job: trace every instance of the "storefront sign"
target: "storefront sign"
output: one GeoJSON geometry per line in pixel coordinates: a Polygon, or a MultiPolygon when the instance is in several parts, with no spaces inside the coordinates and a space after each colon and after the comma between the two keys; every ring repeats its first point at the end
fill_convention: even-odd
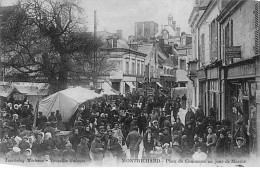
{"type": "Polygon", "coordinates": [[[255,64],[253,63],[251,64],[247,64],[234,67],[229,68],[228,71],[227,75],[228,77],[227,76],[228,79],[233,78],[238,78],[251,77],[255,76],[256,69],[255,68],[255,64]]]}
{"type": "Polygon", "coordinates": [[[207,71],[207,79],[217,79],[219,74],[218,73],[218,68],[209,68],[207,71]]]}
{"type": "Polygon", "coordinates": [[[225,50],[226,59],[227,58],[241,58],[241,46],[230,46],[232,47],[227,47],[225,50]]]}
{"type": "Polygon", "coordinates": [[[196,73],[198,73],[198,79],[206,79],[206,77],[205,70],[200,70],[196,73]]]}

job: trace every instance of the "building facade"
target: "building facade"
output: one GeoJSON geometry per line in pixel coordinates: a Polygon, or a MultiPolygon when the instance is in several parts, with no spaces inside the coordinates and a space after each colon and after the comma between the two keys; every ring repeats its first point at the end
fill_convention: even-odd
{"type": "Polygon", "coordinates": [[[260,85],[259,79],[260,75],[259,61],[259,31],[260,5],[258,1],[244,0],[222,0],[220,1],[214,0],[208,2],[208,4],[201,5],[200,3],[206,1],[198,1],[191,15],[189,22],[192,30],[193,38],[193,46],[192,59],[189,63],[188,72],[189,72],[190,84],[193,84],[192,99],[195,99],[193,106],[201,105],[208,116],[211,107],[216,111],[216,117],[217,121],[228,120],[232,123],[233,132],[236,127],[236,122],[239,117],[239,112],[242,116],[244,125],[248,128],[249,135],[244,138],[249,150],[250,155],[259,155],[260,145],[259,130],[256,130],[260,123],[258,114],[260,111],[259,93],[260,85]]]}
{"type": "Polygon", "coordinates": [[[102,49],[102,51],[108,52],[109,58],[109,62],[113,63],[114,67],[114,70],[110,72],[107,76],[102,77],[103,81],[101,81],[102,83],[106,82],[107,83],[114,89],[118,91],[122,94],[125,94],[129,92],[133,92],[138,86],[138,82],[144,82],[145,62],[145,60],[146,54],[137,51],[130,47],[127,43],[127,42],[119,38],[116,34],[106,33],[99,33],[106,39],[106,43],[105,45],[102,49]]]}
{"type": "Polygon", "coordinates": [[[260,112],[259,91],[260,87],[259,76],[259,30],[260,2],[247,0],[245,1],[240,0],[238,1],[230,1],[217,18],[220,26],[219,32],[222,39],[220,49],[220,56],[222,59],[222,66],[220,71],[221,77],[222,111],[221,117],[231,120],[233,124],[238,118],[238,112],[242,114],[243,118],[243,122],[249,129],[250,135],[246,138],[246,142],[249,146],[249,150],[252,155],[256,155],[260,148],[259,134],[259,130],[256,129],[259,124],[259,115],[256,114],[260,112]],[[236,108],[237,112],[233,110],[236,108]]]}

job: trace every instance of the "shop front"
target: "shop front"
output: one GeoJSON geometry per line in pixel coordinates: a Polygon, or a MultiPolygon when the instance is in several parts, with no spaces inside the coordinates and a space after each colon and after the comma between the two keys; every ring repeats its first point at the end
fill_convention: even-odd
{"type": "Polygon", "coordinates": [[[243,116],[243,123],[247,129],[247,130],[250,135],[246,136],[246,143],[251,153],[254,153],[256,150],[256,117],[257,119],[256,110],[256,66],[254,58],[249,60],[245,61],[228,66],[226,70],[226,89],[225,93],[226,97],[225,108],[226,118],[231,121],[232,125],[233,131],[236,131],[237,126],[236,122],[239,117],[239,113],[243,116]]]}
{"type": "MultiPolygon", "coordinates": [[[[206,93],[207,95],[206,91],[207,87],[206,89],[206,74],[205,70],[198,70],[197,73],[198,84],[199,100],[198,105],[201,105],[203,109],[204,113],[206,113],[206,95],[207,97],[206,93]]],[[[197,94],[196,91],[195,94],[197,94]]]]}
{"type": "Polygon", "coordinates": [[[216,115],[215,115],[217,120],[220,120],[220,97],[219,93],[220,89],[219,72],[219,67],[215,67],[213,68],[208,68],[207,71],[207,81],[208,85],[207,98],[206,102],[207,100],[206,106],[207,104],[206,111],[206,115],[209,115],[209,110],[212,109],[213,109],[216,115]]]}

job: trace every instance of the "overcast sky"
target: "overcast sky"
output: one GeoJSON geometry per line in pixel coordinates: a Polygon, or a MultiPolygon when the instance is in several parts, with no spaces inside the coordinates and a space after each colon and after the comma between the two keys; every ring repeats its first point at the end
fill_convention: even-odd
{"type": "MultiPolygon", "coordinates": [[[[126,39],[130,35],[134,35],[134,23],[142,21],[154,21],[158,23],[160,28],[162,25],[166,25],[168,21],[167,18],[170,13],[173,15],[177,23],[181,27],[181,31],[186,31],[184,32],[190,33],[190,29],[188,23],[188,19],[192,10],[193,6],[193,0],[82,0],[81,3],[86,12],[89,29],[91,31],[93,31],[94,16],[94,10],[98,11],[97,12],[98,26],[98,31],[106,30],[110,32],[114,32],[117,30],[123,30],[123,35],[126,39]]],[[[2,0],[2,6],[10,5],[17,0],[2,0]]]]}

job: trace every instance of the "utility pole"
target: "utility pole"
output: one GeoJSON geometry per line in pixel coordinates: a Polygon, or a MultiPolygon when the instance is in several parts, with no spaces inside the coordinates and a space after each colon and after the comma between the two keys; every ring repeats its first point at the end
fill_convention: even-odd
{"type": "Polygon", "coordinates": [[[97,85],[97,79],[96,81],[97,76],[96,69],[97,56],[96,41],[96,37],[97,27],[97,23],[96,10],[94,10],[94,46],[95,44],[94,51],[94,62],[93,67],[94,65],[93,71],[94,69],[93,83],[95,89],[97,85]]]}

